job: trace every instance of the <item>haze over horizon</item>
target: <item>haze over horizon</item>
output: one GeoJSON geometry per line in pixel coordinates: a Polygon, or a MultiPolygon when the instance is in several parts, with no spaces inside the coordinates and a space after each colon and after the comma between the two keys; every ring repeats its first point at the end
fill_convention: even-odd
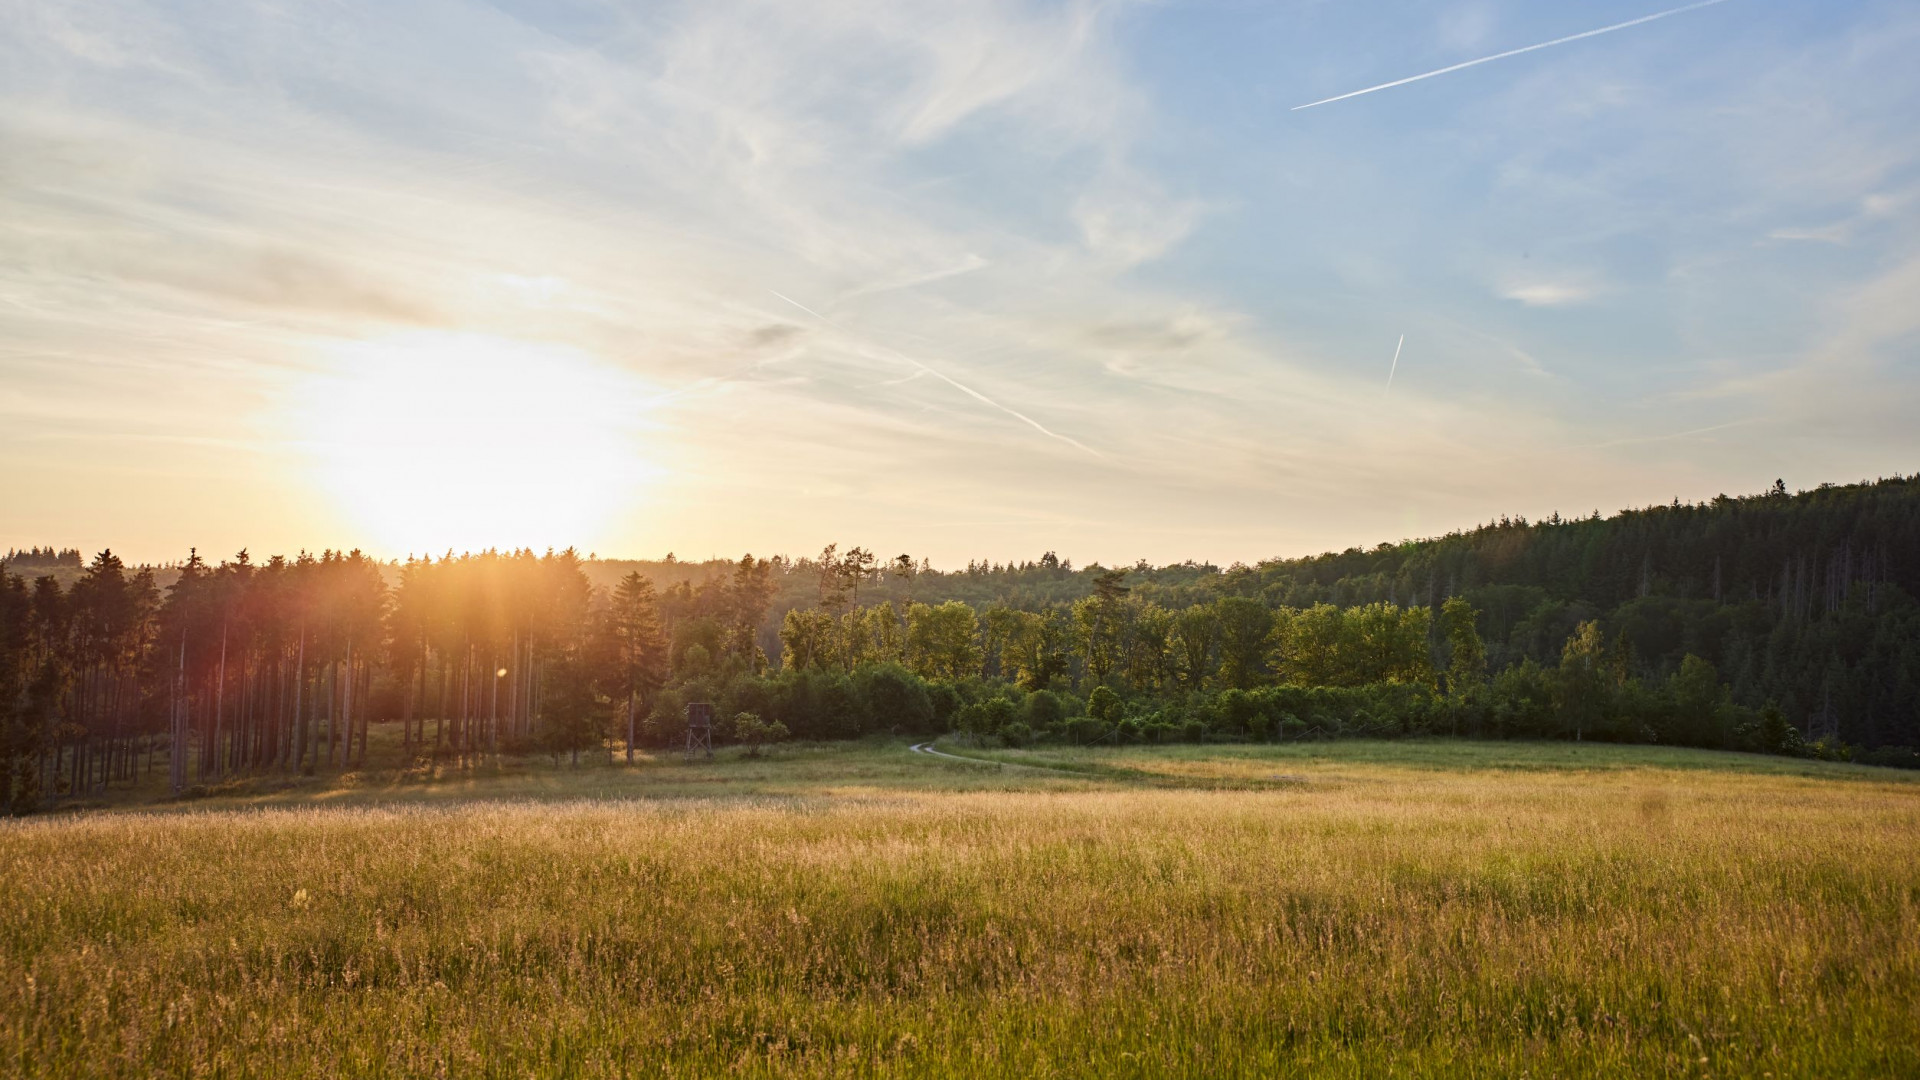
{"type": "Polygon", "coordinates": [[[812,552],[831,541],[927,555],[940,567],[1056,551],[1076,562],[1253,561],[1445,533],[1506,515],[1578,514],[1913,471],[1920,354],[1920,10],[1903,3],[1729,0],[1418,80],[1389,84],[1673,10],[1658,2],[1539,7],[1497,0],[1380,3],[683,4],[414,2],[209,11],[125,0],[50,5],[0,0],[10,32],[0,40],[0,549],[58,542],[144,561],[355,546],[384,557],[461,548],[572,546],[609,557],[812,552]]]}

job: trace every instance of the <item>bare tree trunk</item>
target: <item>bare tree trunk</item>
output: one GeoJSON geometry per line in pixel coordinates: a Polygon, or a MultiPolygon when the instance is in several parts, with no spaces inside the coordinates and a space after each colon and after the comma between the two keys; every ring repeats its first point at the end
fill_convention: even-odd
{"type": "Polygon", "coordinates": [[[349,766],[353,765],[353,740],[354,736],[353,703],[354,678],[353,655],[353,642],[350,635],[346,643],[341,711],[345,728],[342,739],[341,752],[342,766],[349,766]]]}
{"type": "Polygon", "coordinates": [[[173,794],[177,795],[184,791],[186,772],[185,704],[184,700],[186,635],[183,631],[179,650],[172,705],[170,712],[170,787],[173,794]]]}
{"type": "Polygon", "coordinates": [[[473,652],[470,640],[464,651],[461,679],[461,699],[459,723],[456,737],[463,760],[472,749],[474,743],[471,737],[473,652]]]}
{"type": "Polygon", "coordinates": [[[440,658],[440,666],[441,684],[438,707],[436,711],[436,733],[434,743],[434,753],[436,758],[446,744],[447,734],[447,721],[451,697],[452,671],[444,653],[440,658]]]}
{"type": "Polygon", "coordinates": [[[328,663],[328,675],[326,725],[327,730],[326,751],[326,766],[330,769],[335,767],[338,737],[339,676],[338,659],[330,659],[328,663]]]}
{"type": "Polygon", "coordinates": [[[358,758],[360,767],[364,769],[367,765],[369,728],[371,717],[369,705],[372,664],[363,661],[361,675],[361,692],[359,696],[361,701],[361,709],[358,758]]]}
{"type": "Polygon", "coordinates": [[[200,772],[202,779],[218,779],[221,767],[219,744],[223,719],[228,627],[227,622],[223,620],[220,655],[215,692],[215,708],[211,722],[209,737],[200,758],[200,772]]]}
{"type": "Polygon", "coordinates": [[[510,737],[518,737],[521,733],[519,718],[519,688],[521,680],[520,659],[521,654],[519,633],[515,629],[510,640],[510,655],[508,683],[508,711],[507,724],[510,737]]]}
{"type": "Polygon", "coordinates": [[[305,685],[304,650],[305,642],[305,627],[302,621],[294,673],[293,722],[295,730],[293,734],[293,768],[296,773],[304,768],[309,739],[307,716],[303,708],[303,693],[305,685]]]}

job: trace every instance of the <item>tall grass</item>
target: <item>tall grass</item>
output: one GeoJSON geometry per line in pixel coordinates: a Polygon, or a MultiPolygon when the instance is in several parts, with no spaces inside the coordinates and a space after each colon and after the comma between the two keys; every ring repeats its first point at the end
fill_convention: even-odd
{"type": "MultiPolygon", "coordinates": [[[[669,800],[489,803],[76,817],[0,827],[0,1073],[22,1076],[781,1075],[1546,1075],[1578,1073],[1755,1076],[1920,1075],[1920,786],[1887,781],[1669,768],[1404,768],[1375,757],[1328,763],[1239,752],[1216,759],[1223,777],[1281,768],[1305,781],[1249,790],[1100,787],[952,791],[852,785],[853,793],[669,800]]],[[[1191,752],[1163,759],[1189,775],[1215,759],[1191,752]]]]}

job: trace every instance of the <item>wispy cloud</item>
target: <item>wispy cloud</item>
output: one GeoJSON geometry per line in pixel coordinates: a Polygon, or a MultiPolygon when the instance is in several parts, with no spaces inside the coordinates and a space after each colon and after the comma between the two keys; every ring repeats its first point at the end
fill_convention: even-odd
{"type": "Polygon", "coordinates": [[[1767,238],[1772,240],[1828,243],[1837,245],[1846,243],[1850,238],[1852,230],[1847,223],[1836,223],[1831,225],[1816,227],[1780,227],[1768,231],[1767,238]]]}
{"type": "Polygon", "coordinates": [[[1088,249],[1098,258],[1123,269],[1159,258],[1188,236],[1200,218],[1202,206],[1195,200],[1170,200],[1137,181],[1106,182],[1082,196],[1074,205],[1073,218],[1088,249]]]}
{"type": "MultiPolygon", "coordinates": [[[[881,350],[916,369],[911,377],[895,381],[894,386],[922,375],[929,376],[942,382],[979,402],[1016,419],[1049,438],[1063,443],[1098,458],[1104,456],[1075,439],[1052,430],[1026,414],[1003,404],[917,359],[909,356],[889,346],[878,345],[881,350]]],[[[772,292],[773,296],[796,307],[824,323],[844,333],[853,333],[810,308],[778,292],[772,292]]]]}
{"type": "Polygon", "coordinates": [[[1600,449],[1667,442],[1691,439],[1734,428],[1764,422],[1766,417],[1751,417],[1737,420],[1679,431],[1651,435],[1622,437],[1584,445],[1578,449],[1600,449]]]}
{"type": "Polygon", "coordinates": [[[1498,294],[1504,299],[1515,301],[1529,307],[1564,307],[1584,303],[1594,298],[1595,290],[1589,286],[1566,282],[1544,281],[1511,282],[1502,287],[1498,294]]]}

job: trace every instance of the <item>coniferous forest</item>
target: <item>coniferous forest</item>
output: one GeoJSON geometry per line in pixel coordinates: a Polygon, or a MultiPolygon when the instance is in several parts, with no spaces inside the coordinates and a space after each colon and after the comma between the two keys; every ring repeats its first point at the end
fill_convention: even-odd
{"type": "Polygon", "coordinates": [[[926,560],[831,546],[816,556],[628,562],[561,552],[487,552],[383,563],[354,550],[130,567],[111,553],[32,548],[0,563],[0,795],[21,813],[158,772],[180,793],[244,775],[351,770],[365,763],[370,725],[395,725],[406,752],[456,763],[502,754],[602,755],[682,741],[688,701],[714,702],[723,737],[828,739],[960,731],[1008,745],[1312,739],[1422,735],[1647,742],[1915,765],[1920,724],[1920,476],[1651,507],[1606,517],[1507,519],[1443,537],[1252,565],[1080,566],[1054,556],[936,571],[926,560]]]}

